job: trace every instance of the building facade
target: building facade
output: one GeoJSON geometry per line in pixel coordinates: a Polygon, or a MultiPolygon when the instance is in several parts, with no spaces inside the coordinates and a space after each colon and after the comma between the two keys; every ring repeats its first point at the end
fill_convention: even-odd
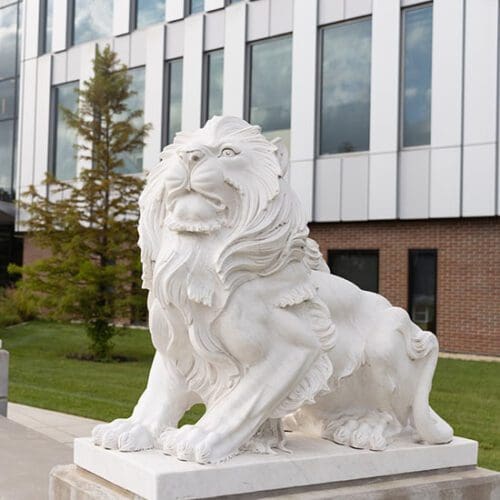
{"type": "MultiPolygon", "coordinates": [[[[366,289],[382,293],[397,305],[407,308],[416,323],[437,333],[443,350],[500,355],[500,295],[499,54],[499,0],[238,0],[25,0],[20,65],[16,192],[22,193],[29,184],[40,185],[47,170],[62,178],[71,180],[84,165],[73,157],[73,145],[79,139],[70,133],[59,118],[58,105],[77,106],[73,90],[90,76],[95,44],[110,44],[132,73],[137,94],[132,105],[144,108],[144,120],[154,126],[143,150],[125,159],[127,173],[139,172],[157,162],[159,152],[180,129],[196,129],[214,114],[237,115],[261,126],[268,137],[281,136],[289,143],[291,159],[290,180],[308,214],[312,236],[317,239],[332,269],[366,289]]],[[[37,253],[25,242],[25,259],[37,253]]],[[[23,232],[21,216],[16,229],[23,232]]]]}

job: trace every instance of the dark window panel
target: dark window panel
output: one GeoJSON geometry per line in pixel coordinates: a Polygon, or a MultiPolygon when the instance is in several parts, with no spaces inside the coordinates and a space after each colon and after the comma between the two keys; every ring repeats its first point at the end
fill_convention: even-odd
{"type": "Polygon", "coordinates": [[[12,190],[12,172],[13,168],[14,146],[13,140],[14,134],[14,120],[0,121],[0,199],[4,200],[6,199],[10,199],[10,195],[12,190]]]}
{"type": "Polygon", "coordinates": [[[74,0],[73,44],[77,44],[106,37],[112,36],[113,0],[74,0]]]}
{"type": "Polygon", "coordinates": [[[136,27],[141,28],[153,24],[165,22],[165,0],[136,0],[136,27]]]}
{"type": "MultiPolygon", "coordinates": [[[[144,67],[129,69],[129,73],[132,78],[130,90],[136,93],[130,96],[127,102],[128,112],[134,111],[138,109],[143,110],[144,108],[145,71],[144,67]]],[[[124,162],[124,166],[119,170],[124,173],[135,173],[143,171],[143,148],[139,148],[133,152],[123,153],[121,156],[124,162]]],[[[144,125],[144,119],[143,116],[134,120],[134,125],[138,127],[144,125]]]]}
{"type": "Polygon", "coordinates": [[[205,11],[204,10],[204,0],[190,0],[190,6],[189,13],[192,14],[205,11]]]}
{"type": "Polygon", "coordinates": [[[0,9],[0,80],[6,78],[16,76],[16,62],[17,28],[18,4],[14,4],[0,9]]]}
{"type": "Polygon", "coordinates": [[[371,45],[371,19],[363,19],[358,21],[342,23],[322,29],[321,97],[320,116],[320,154],[330,154],[369,150],[370,98],[371,45]]]}
{"type": "Polygon", "coordinates": [[[406,9],[403,14],[403,90],[402,94],[403,122],[403,133],[402,142],[404,147],[430,144],[431,92],[432,40],[432,6],[406,9]]]}
{"type": "Polygon", "coordinates": [[[223,74],[224,52],[223,49],[207,53],[205,61],[206,66],[205,77],[205,93],[206,99],[203,123],[209,119],[216,115],[222,115],[223,93],[223,74]]]}
{"type": "Polygon", "coordinates": [[[43,38],[42,41],[42,49],[43,53],[48,53],[52,52],[52,42],[53,22],[54,0],[45,0],[42,7],[43,9],[42,16],[43,14],[42,33],[43,38]]]}
{"type": "Polygon", "coordinates": [[[13,79],[8,80],[0,81],[0,121],[5,119],[9,119],[14,118],[15,108],[15,99],[16,81],[17,80],[13,79]]]}
{"type": "Polygon", "coordinates": [[[165,145],[172,143],[176,133],[181,130],[182,108],[182,92],[183,70],[183,64],[182,59],[178,59],[166,62],[166,98],[165,109],[166,117],[165,122],[166,124],[165,145]]]}
{"type": "Polygon", "coordinates": [[[413,321],[419,325],[422,329],[436,332],[436,296],[437,274],[437,250],[409,250],[409,312],[413,321]]]}
{"type": "Polygon", "coordinates": [[[332,273],[348,280],[355,284],[365,291],[378,292],[379,272],[379,257],[378,250],[329,250],[328,255],[328,263],[332,273]]]}
{"type": "Polygon", "coordinates": [[[248,118],[251,123],[262,126],[262,130],[269,139],[279,136],[289,145],[290,129],[292,50],[292,36],[286,36],[252,44],[250,48],[250,81],[248,118]]]}
{"type": "Polygon", "coordinates": [[[74,129],[69,128],[66,123],[60,110],[61,107],[76,111],[78,103],[78,98],[75,89],[78,88],[79,82],[70,82],[54,88],[54,108],[53,145],[53,172],[58,179],[63,180],[69,180],[76,176],[77,166],[76,151],[75,146],[77,142],[77,135],[74,129]]]}

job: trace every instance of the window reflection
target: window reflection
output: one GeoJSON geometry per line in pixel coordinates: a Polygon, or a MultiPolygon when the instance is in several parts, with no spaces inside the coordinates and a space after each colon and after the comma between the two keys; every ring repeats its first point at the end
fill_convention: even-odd
{"type": "Polygon", "coordinates": [[[290,129],[291,87],[292,43],[291,35],[279,38],[268,40],[251,45],[250,54],[250,81],[248,117],[251,123],[260,125],[263,131],[268,138],[279,136],[289,145],[290,129]]]}
{"type": "Polygon", "coordinates": [[[379,254],[378,250],[328,250],[328,263],[332,273],[348,280],[360,287],[363,290],[367,291],[378,292],[379,282],[379,254]]]}
{"type": "Polygon", "coordinates": [[[371,19],[364,19],[358,21],[343,23],[325,28],[322,32],[322,62],[321,95],[320,154],[360,151],[369,150],[370,92],[371,43],[371,19]]]}
{"type": "Polygon", "coordinates": [[[15,91],[16,81],[17,80],[13,79],[8,80],[0,81],[0,120],[8,119],[14,117],[15,105],[15,91]]]}
{"type": "Polygon", "coordinates": [[[17,29],[17,13],[18,5],[14,4],[0,9],[0,79],[16,76],[16,51],[17,29]]]}
{"type": "MultiPolygon", "coordinates": [[[[14,120],[0,121],[0,192],[5,192],[10,193],[12,188],[12,174],[13,152],[13,144],[14,124],[14,120]]],[[[0,198],[4,198],[1,195],[0,198]]]]}
{"type": "Polygon", "coordinates": [[[222,115],[223,95],[223,66],[224,50],[216,50],[206,54],[206,70],[205,75],[206,79],[205,86],[206,100],[205,111],[203,119],[203,123],[215,115],[222,115]]]}
{"type": "Polygon", "coordinates": [[[73,37],[73,43],[77,44],[109,36],[111,36],[112,32],[113,0],[74,0],[74,14],[73,37]]]}
{"type": "Polygon", "coordinates": [[[44,16],[43,35],[43,53],[52,52],[52,43],[53,21],[53,11],[54,7],[53,2],[55,0],[45,0],[43,5],[43,9],[42,15],[44,16]]]}
{"type": "MultiPolygon", "coordinates": [[[[143,67],[131,69],[128,72],[132,78],[129,90],[135,93],[128,98],[127,103],[128,111],[119,119],[124,119],[124,116],[129,113],[138,110],[144,110],[145,68],[143,67]]],[[[135,173],[143,171],[143,149],[142,147],[132,152],[127,152],[122,154],[121,157],[124,163],[120,170],[123,173],[135,173]]],[[[133,123],[134,126],[139,127],[144,124],[144,116],[134,118],[133,123]]]]}
{"type": "Polygon", "coordinates": [[[189,8],[189,13],[192,14],[204,11],[204,0],[188,0],[190,1],[189,8]]]}
{"type": "Polygon", "coordinates": [[[181,130],[182,108],[182,92],[183,70],[183,63],[181,58],[176,60],[168,61],[166,64],[166,79],[167,83],[166,102],[166,135],[165,140],[166,144],[172,143],[176,133],[181,130]]]}
{"type": "Polygon", "coordinates": [[[141,28],[152,24],[164,22],[165,18],[165,0],[136,0],[136,27],[141,28]]]}
{"type": "Polygon", "coordinates": [[[403,69],[403,135],[402,140],[403,146],[416,146],[430,143],[431,88],[432,42],[432,6],[427,6],[404,10],[403,69]]]}
{"type": "Polygon", "coordinates": [[[64,119],[60,108],[63,107],[75,111],[77,110],[78,97],[75,91],[79,84],[78,82],[72,82],[54,87],[55,122],[53,130],[54,135],[53,144],[53,171],[55,176],[61,180],[68,180],[74,178],[76,174],[77,161],[76,156],[77,153],[74,147],[77,142],[77,135],[75,129],[69,128],[64,119]]]}

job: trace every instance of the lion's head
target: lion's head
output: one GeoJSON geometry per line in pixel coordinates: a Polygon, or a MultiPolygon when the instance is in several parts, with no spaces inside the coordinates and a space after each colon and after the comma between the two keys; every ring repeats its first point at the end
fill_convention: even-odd
{"type": "Polygon", "coordinates": [[[306,252],[308,229],[300,204],[284,178],[288,167],[288,156],[281,140],[269,141],[261,133],[260,127],[250,125],[237,117],[214,117],[202,128],[193,132],[182,132],[177,134],[173,143],[165,148],[160,156],[160,162],[148,174],[146,186],[140,200],[141,216],[139,227],[145,286],[149,288],[154,263],[166,232],[190,235],[213,235],[222,241],[215,268],[223,282],[229,286],[235,285],[249,274],[270,275],[292,260],[302,260],[306,252]]]}

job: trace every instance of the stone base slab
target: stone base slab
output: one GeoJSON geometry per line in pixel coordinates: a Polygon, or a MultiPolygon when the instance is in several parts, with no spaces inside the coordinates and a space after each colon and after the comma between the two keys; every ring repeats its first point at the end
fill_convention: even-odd
{"type": "Polygon", "coordinates": [[[89,438],[76,439],[74,449],[74,464],[139,497],[155,500],[186,498],[208,498],[294,488],[309,487],[334,483],[458,467],[476,466],[477,460],[477,442],[457,437],[451,443],[444,445],[428,445],[404,442],[396,442],[383,452],[375,452],[367,450],[357,450],[320,439],[307,437],[298,433],[291,433],[286,444],[292,453],[278,452],[272,455],[241,454],[222,464],[204,465],[179,461],[156,450],[133,453],[126,453],[108,450],[93,445],[89,438]]]}
{"type": "MultiPolygon", "coordinates": [[[[500,473],[480,468],[457,468],[384,477],[307,487],[282,489],[269,492],[262,492],[222,497],[226,499],[243,500],[262,500],[266,499],[281,500],[421,500],[500,500],[500,473]]],[[[143,500],[145,499],[116,486],[74,465],[62,465],[54,468],[51,473],[49,499],[54,500],[143,500]]]]}

